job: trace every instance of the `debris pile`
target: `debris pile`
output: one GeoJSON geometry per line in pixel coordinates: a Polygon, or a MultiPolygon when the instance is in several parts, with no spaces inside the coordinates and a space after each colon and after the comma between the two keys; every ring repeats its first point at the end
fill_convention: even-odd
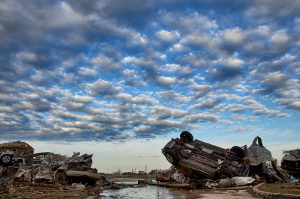
{"type": "MultiPolygon", "coordinates": [[[[176,169],[170,169],[168,176],[171,182],[172,180],[171,176],[176,173],[180,173],[177,182],[182,183],[186,179],[185,183],[189,182],[198,187],[227,186],[239,186],[242,184],[250,184],[255,181],[278,182],[286,182],[290,176],[287,173],[276,165],[276,162],[273,158],[270,151],[265,148],[260,137],[256,137],[250,147],[244,146],[242,147],[234,146],[230,149],[225,149],[193,138],[192,134],[184,130],[180,135],[180,138],[172,139],[165,146],[162,151],[166,158],[176,169]]],[[[158,177],[160,182],[162,179],[167,182],[167,178],[158,177]]]]}
{"type": "Polygon", "coordinates": [[[6,143],[0,145],[0,175],[2,183],[5,183],[7,188],[1,191],[6,192],[10,190],[23,189],[29,190],[31,188],[23,188],[27,186],[39,186],[44,185],[48,186],[61,187],[60,189],[83,189],[86,187],[90,187],[99,188],[97,181],[106,181],[105,176],[98,174],[97,168],[92,168],[92,159],[93,155],[87,154],[80,155],[80,153],[75,153],[70,157],[65,156],[48,152],[38,153],[34,153],[34,150],[28,143],[18,141],[6,143]],[[20,182],[23,186],[19,186],[20,182]]]}
{"type": "Polygon", "coordinates": [[[281,162],[281,167],[286,170],[291,175],[295,177],[300,177],[300,149],[296,149],[294,150],[288,150],[283,152],[284,155],[281,162]]]}

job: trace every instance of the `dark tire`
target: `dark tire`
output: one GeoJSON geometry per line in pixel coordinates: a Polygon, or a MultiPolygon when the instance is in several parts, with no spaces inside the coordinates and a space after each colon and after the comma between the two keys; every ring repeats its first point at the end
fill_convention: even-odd
{"type": "Polygon", "coordinates": [[[5,155],[1,156],[0,160],[2,165],[6,165],[4,166],[9,165],[12,163],[12,156],[8,154],[3,154],[5,155]]]}
{"type": "Polygon", "coordinates": [[[55,184],[60,185],[67,185],[68,183],[67,177],[65,173],[66,172],[64,172],[59,171],[55,173],[55,184]]]}
{"type": "Polygon", "coordinates": [[[179,159],[178,154],[174,151],[169,150],[164,153],[164,154],[168,162],[175,166],[178,165],[179,161],[179,159]]]}
{"type": "Polygon", "coordinates": [[[180,135],[180,138],[184,143],[188,143],[193,142],[193,138],[194,139],[192,134],[191,133],[187,131],[183,131],[180,135]]]}
{"type": "Polygon", "coordinates": [[[238,158],[243,159],[245,156],[245,152],[241,147],[237,146],[233,146],[230,150],[230,152],[233,152],[238,158]]]}

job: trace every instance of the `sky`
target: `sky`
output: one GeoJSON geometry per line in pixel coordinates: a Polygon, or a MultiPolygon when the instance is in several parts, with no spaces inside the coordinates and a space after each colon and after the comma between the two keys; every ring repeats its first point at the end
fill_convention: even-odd
{"type": "Polygon", "coordinates": [[[0,140],[26,140],[39,150],[55,150],[60,153],[83,150],[95,154],[96,166],[103,170],[138,168],[142,169],[147,165],[151,168],[167,168],[168,164],[162,155],[160,150],[170,138],[178,137],[181,131],[186,130],[192,132],[195,138],[225,147],[236,145],[250,145],[255,136],[261,136],[265,145],[280,159],[283,149],[298,148],[300,141],[300,12],[300,1],[294,0],[237,1],[233,0],[182,0],[149,1],[145,0],[55,1],[35,1],[0,0],[0,140]],[[125,159],[117,162],[111,157],[125,159]]]}

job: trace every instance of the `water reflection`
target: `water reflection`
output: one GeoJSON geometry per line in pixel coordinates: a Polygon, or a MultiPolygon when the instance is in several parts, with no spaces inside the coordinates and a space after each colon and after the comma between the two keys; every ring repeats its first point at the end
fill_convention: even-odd
{"type": "Polygon", "coordinates": [[[181,198],[183,199],[188,198],[192,198],[190,197],[180,196],[176,194],[176,198],[174,195],[174,191],[171,189],[166,188],[162,187],[146,186],[147,187],[130,188],[126,188],[118,190],[106,190],[102,193],[101,194],[101,198],[113,198],[132,199],[162,199],[181,198]]]}
{"type": "Polygon", "coordinates": [[[151,186],[146,186],[144,187],[130,188],[126,188],[118,190],[106,190],[100,194],[101,198],[111,198],[134,199],[199,199],[197,198],[204,199],[252,199],[257,197],[252,195],[246,190],[189,190],[182,190],[151,186]]]}

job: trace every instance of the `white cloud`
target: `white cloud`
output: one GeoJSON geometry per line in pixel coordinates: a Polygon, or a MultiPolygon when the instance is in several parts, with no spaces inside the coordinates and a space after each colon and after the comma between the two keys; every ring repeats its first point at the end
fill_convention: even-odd
{"type": "Polygon", "coordinates": [[[286,44],[289,40],[289,38],[285,30],[282,30],[275,32],[272,36],[270,40],[272,43],[277,44],[286,44]]]}
{"type": "Polygon", "coordinates": [[[180,31],[184,31],[182,32],[189,31],[194,31],[201,30],[214,29],[218,27],[218,26],[215,20],[211,20],[207,17],[202,15],[197,12],[194,12],[188,15],[182,15],[178,14],[161,12],[162,18],[162,22],[173,27],[178,29],[180,31]]]}
{"type": "Polygon", "coordinates": [[[208,113],[200,113],[196,114],[191,114],[187,116],[184,118],[184,122],[190,123],[207,122],[217,122],[219,121],[219,117],[217,115],[208,113]]]}
{"type": "Polygon", "coordinates": [[[175,41],[180,38],[180,34],[176,31],[169,31],[165,30],[161,30],[157,32],[156,31],[156,36],[163,42],[171,42],[175,41]]]}
{"type": "Polygon", "coordinates": [[[90,62],[97,70],[102,71],[110,71],[118,69],[121,66],[118,63],[111,58],[103,55],[99,55],[99,56],[92,58],[90,62]]]}
{"type": "Polygon", "coordinates": [[[175,83],[176,82],[176,78],[172,77],[163,76],[159,76],[158,78],[157,76],[157,82],[162,85],[167,86],[169,86],[175,83]]]}
{"type": "Polygon", "coordinates": [[[203,99],[205,100],[200,100],[200,103],[193,105],[189,108],[194,109],[203,109],[207,108],[209,109],[214,107],[217,103],[217,101],[212,99],[203,99]]]}
{"type": "Polygon", "coordinates": [[[98,96],[100,97],[111,96],[115,95],[121,91],[122,89],[121,87],[117,87],[113,85],[108,81],[102,80],[100,79],[95,82],[91,84],[87,84],[86,86],[89,90],[92,95],[98,96]]]}
{"type": "Polygon", "coordinates": [[[229,67],[236,68],[240,68],[243,63],[244,65],[244,61],[238,58],[232,57],[230,57],[224,60],[224,64],[229,67]]]}
{"type": "Polygon", "coordinates": [[[209,44],[212,39],[211,37],[206,34],[200,33],[193,33],[184,37],[180,42],[181,43],[184,45],[191,46],[195,46],[207,48],[210,44],[209,44]]]}
{"type": "Polygon", "coordinates": [[[129,94],[125,93],[121,93],[116,96],[117,97],[121,99],[125,102],[129,103],[146,104],[151,104],[155,103],[155,100],[151,97],[145,94],[141,94],[137,96],[135,96],[135,97],[129,94]]]}
{"type": "Polygon", "coordinates": [[[97,75],[97,71],[89,68],[84,67],[80,67],[79,72],[77,72],[81,75],[86,76],[91,76],[92,77],[97,75]]]}
{"type": "Polygon", "coordinates": [[[174,91],[159,91],[161,92],[157,92],[157,96],[161,98],[171,100],[175,100],[183,102],[187,102],[193,99],[191,98],[193,97],[185,96],[183,95],[174,91]]]}
{"type": "Polygon", "coordinates": [[[184,110],[168,108],[163,106],[154,106],[152,111],[150,111],[150,113],[156,115],[157,117],[157,118],[161,119],[165,119],[171,117],[177,118],[185,116],[185,115],[189,113],[188,112],[184,110]]]}
{"type": "Polygon", "coordinates": [[[233,44],[240,45],[242,44],[245,38],[245,35],[242,30],[238,27],[231,29],[226,29],[223,33],[223,38],[225,41],[226,42],[233,44]]]}
{"type": "Polygon", "coordinates": [[[94,98],[90,96],[79,95],[75,95],[71,97],[71,99],[79,102],[86,103],[91,102],[95,99],[94,98]]]}

